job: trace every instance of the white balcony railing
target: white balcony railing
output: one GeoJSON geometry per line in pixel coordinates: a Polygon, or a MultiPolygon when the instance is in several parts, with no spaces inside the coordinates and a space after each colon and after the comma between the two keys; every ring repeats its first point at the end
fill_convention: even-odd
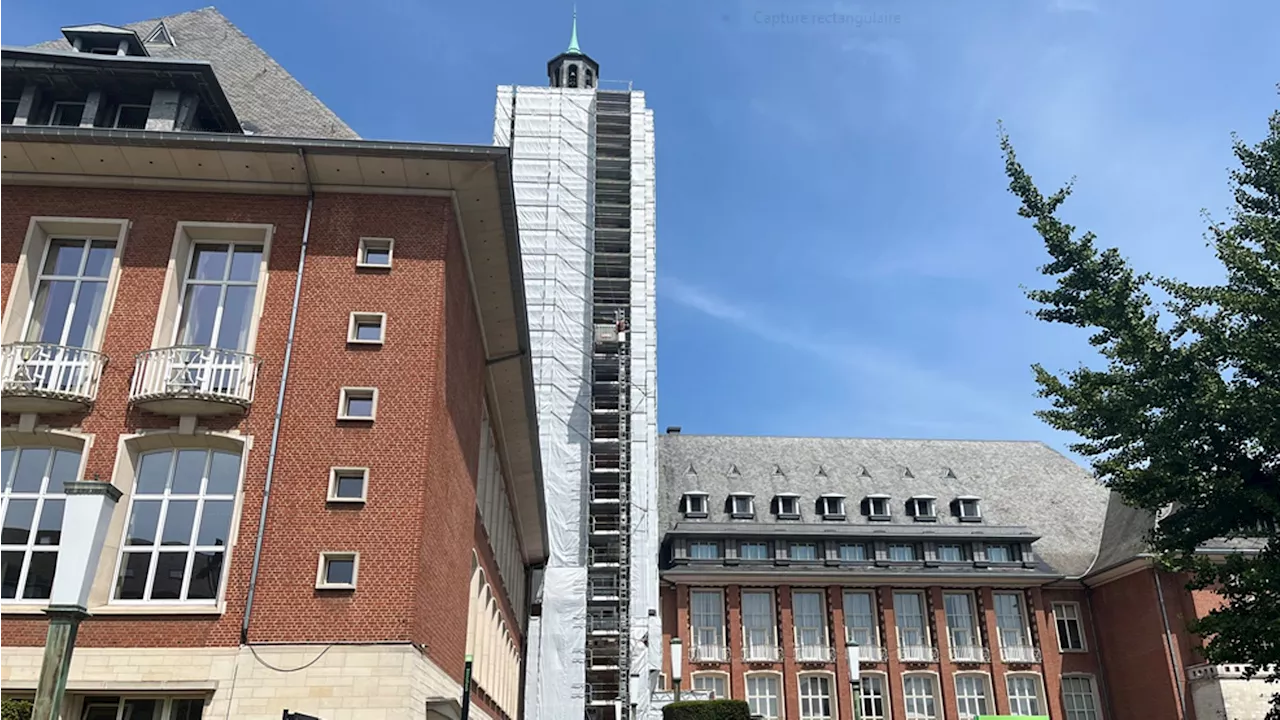
{"type": "Polygon", "coordinates": [[[727,662],[729,657],[729,652],[727,647],[716,645],[711,645],[693,644],[689,650],[689,657],[691,662],[703,663],[714,662],[727,662]]]}
{"type": "Polygon", "coordinates": [[[743,647],[742,658],[745,662],[781,662],[783,654],[782,648],[776,645],[768,644],[748,644],[743,647]]]}
{"type": "Polygon", "coordinates": [[[4,345],[0,352],[0,366],[2,366],[3,394],[4,398],[45,398],[89,405],[96,399],[101,372],[107,361],[106,355],[85,349],[44,343],[22,342],[4,345]]]}
{"type": "Polygon", "coordinates": [[[936,647],[923,645],[903,645],[898,648],[899,660],[905,662],[936,662],[938,659],[938,652],[936,647]]]}
{"type": "Polygon", "coordinates": [[[797,645],[795,649],[795,659],[799,662],[831,662],[834,656],[832,648],[827,646],[815,645],[797,645]]]}
{"type": "Polygon", "coordinates": [[[950,658],[953,662],[989,662],[990,658],[990,652],[986,647],[971,645],[951,645],[949,650],[950,658]]]}
{"type": "Polygon", "coordinates": [[[888,659],[888,653],[886,648],[880,645],[864,644],[858,643],[859,658],[861,662],[886,662],[888,659]]]}
{"type": "Polygon", "coordinates": [[[1006,663],[1036,663],[1041,662],[1041,652],[1039,648],[1033,646],[1021,645],[1001,646],[1000,653],[1002,661],[1006,663]]]}
{"type": "Polygon", "coordinates": [[[229,404],[247,407],[252,404],[259,359],[251,354],[225,349],[195,346],[177,346],[148,350],[137,355],[130,397],[131,402],[149,402],[166,400],[185,399],[229,404]]]}

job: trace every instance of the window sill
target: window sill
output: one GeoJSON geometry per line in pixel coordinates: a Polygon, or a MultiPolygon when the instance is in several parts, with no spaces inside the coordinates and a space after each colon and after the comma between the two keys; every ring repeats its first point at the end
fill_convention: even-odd
{"type": "Polygon", "coordinates": [[[749,520],[754,519],[754,513],[732,513],[731,516],[732,519],[736,519],[749,520]]]}
{"type": "Polygon", "coordinates": [[[799,514],[779,513],[777,515],[777,519],[780,520],[797,521],[801,519],[799,514]]]}
{"type": "Polygon", "coordinates": [[[1086,648],[1074,649],[1064,649],[1060,648],[1059,652],[1066,654],[1085,654],[1089,652],[1086,648]]]}
{"type": "Polygon", "coordinates": [[[937,516],[914,516],[912,521],[919,522],[937,522],[937,516]]]}
{"type": "Polygon", "coordinates": [[[958,517],[959,521],[963,523],[965,522],[972,523],[978,523],[982,522],[982,517],[958,517]]]}
{"type": "Polygon", "coordinates": [[[360,416],[338,415],[336,419],[340,422],[361,423],[373,423],[376,418],[369,416],[360,416]]]}
{"type": "Polygon", "coordinates": [[[224,615],[226,610],[225,603],[221,603],[217,605],[182,605],[160,604],[116,605],[105,605],[90,609],[90,616],[171,615],[190,615],[219,616],[224,615]]]}
{"type": "Polygon", "coordinates": [[[375,346],[382,346],[385,342],[382,340],[362,340],[349,337],[346,342],[350,345],[375,346]]]}
{"type": "Polygon", "coordinates": [[[891,520],[891,515],[869,515],[867,520],[874,522],[887,522],[891,520]]]}
{"type": "Polygon", "coordinates": [[[704,512],[687,512],[683,515],[685,519],[706,519],[708,516],[708,514],[704,512]]]}
{"type": "Polygon", "coordinates": [[[390,263],[383,264],[362,262],[356,261],[356,268],[363,270],[381,270],[386,271],[391,269],[393,265],[390,263]]]}
{"type": "Polygon", "coordinates": [[[12,604],[6,603],[0,606],[0,614],[7,615],[44,615],[44,610],[49,606],[45,604],[18,603],[12,604]]]}
{"type": "Polygon", "coordinates": [[[822,517],[824,521],[845,521],[848,517],[844,514],[826,514],[822,517]]]}
{"type": "Polygon", "coordinates": [[[314,589],[318,591],[339,592],[351,592],[356,590],[356,585],[352,584],[317,584],[314,589]]]}
{"type": "Polygon", "coordinates": [[[332,505],[348,506],[349,505],[364,505],[368,501],[363,497],[357,498],[337,497],[331,496],[327,498],[326,503],[332,505]]]}

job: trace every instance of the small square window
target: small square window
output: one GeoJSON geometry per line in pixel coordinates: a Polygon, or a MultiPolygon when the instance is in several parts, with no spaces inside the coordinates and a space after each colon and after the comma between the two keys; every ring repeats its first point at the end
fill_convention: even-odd
{"type": "Polygon", "coordinates": [[[889,498],[885,496],[872,496],[867,498],[867,509],[869,518],[873,520],[888,520],[891,516],[889,498]]]}
{"type": "Polygon", "coordinates": [[[330,481],[327,502],[341,503],[362,503],[366,501],[367,483],[369,473],[368,468],[335,467],[330,470],[330,481]]]}
{"type": "Polygon", "coordinates": [[[840,545],[839,551],[839,560],[846,562],[866,561],[866,547],[862,544],[851,544],[847,543],[840,545]]]}
{"type": "Polygon", "coordinates": [[[986,554],[988,562],[1010,562],[1014,561],[1013,553],[1009,545],[999,544],[988,544],[986,547],[986,554]]]}
{"type": "Polygon", "coordinates": [[[343,387],[340,393],[340,403],[338,415],[339,420],[371,421],[375,419],[378,393],[377,388],[343,387]]]}
{"type": "Polygon", "coordinates": [[[785,495],[777,497],[778,507],[778,515],[781,517],[786,517],[795,519],[799,519],[799,500],[797,496],[785,495]]]}
{"type": "Polygon", "coordinates": [[[819,506],[824,519],[845,519],[844,502],[844,498],[837,496],[825,496],[820,498],[820,502],[819,506]]]}
{"type": "Polygon", "coordinates": [[[753,497],[746,495],[735,495],[731,497],[731,513],[734,518],[750,518],[754,516],[753,497]]]}
{"type": "Polygon", "coordinates": [[[120,104],[116,109],[113,127],[119,129],[145,129],[150,109],[149,105],[137,104],[120,104]]]}
{"type": "Polygon", "coordinates": [[[907,514],[917,521],[936,521],[935,501],[933,497],[919,496],[908,500],[906,506],[907,514]]]}
{"type": "Polygon", "coordinates": [[[707,495],[700,493],[689,493],[684,496],[684,513],[686,517],[699,518],[703,518],[707,516],[707,495]]]}
{"type": "Polygon", "coordinates": [[[388,238],[381,238],[365,237],[360,239],[357,263],[357,267],[368,268],[388,268],[392,267],[394,239],[388,238]]]}
{"type": "Polygon", "coordinates": [[[982,517],[981,513],[980,502],[978,498],[960,498],[956,501],[957,505],[957,516],[963,522],[976,522],[981,521],[982,517]]]}
{"type": "Polygon", "coordinates": [[[817,549],[815,543],[792,543],[790,547],[790,559],[802,561],[811,561],[817,559],[817,549]]]}
{"type": "Polygon", "coordinates": [[[739,557],[743,560],[767,560],[771,558],[769,551],[769,545],[765,542],[742,542],[739,549],[739,557]]]}
{"type": "Polygon", "coordinates": [[[720,556],[719,544],[715,542],[701,541],[695,541],[690,543],[689,548],[689,558],[697,560],[707,560],[718,559],[720,556]]]}
{"type": "Polygon", "coordinates": [[[81,102],[54,102],[49,124],[57,126],[80,126],[85,108],[85,103],[81,102]]]}
{"type": "Polygon", "coordinates": [[[937,546],[937,557],[939,561],[946,562],[962,562],[965,558],[963,548],[960,544],[941,544],[937,546]]]}
{"type": "Polygon", "coordinates": [[[901,562],[910,562],[916,560],[916,550],[914,545],[910,544],[890,544],[888,547],[888,556],[890,561],[901,562]]]}
{"type": "Polygon", "coordinates": [[[352,344],[382,344],[384,340],[386,317],[385,313],[354,312],[350,314],[347,341],[352,344]]]}
{"type": "Polygon", "coordinates": [[[323,552],[320,556],[316,585],[316,589],[355,589],[358,571],[358,552],[323,552]]]}

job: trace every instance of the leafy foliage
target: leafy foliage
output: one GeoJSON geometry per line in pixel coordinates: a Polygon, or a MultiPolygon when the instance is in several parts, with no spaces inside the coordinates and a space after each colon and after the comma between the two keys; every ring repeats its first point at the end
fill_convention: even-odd
{"type": "Polygon", "coordinates": [[[0,720],[31,720],[33,713],[33,704],[27,700],[9,698],[0,702],[0,720]]]}
{"type": "MultiPolygon", "coordinates": [[[[1221,284],[1199,285],[1137,273],[1115,248],[1099,250],[1093,232],[1080,233],[1056,216],[1072,190],[1071,183],[1046,198],[1019,162],[1007,134],[1001,137],[1010,191],[1021,200],[1019,215],[1031,219],[1051,258],[1040,270],[1056,283],[1049,289],[1029,289],[1039,319],[1087,329],[1101,361],[1056,375],[1038,364],[1033,367],[1040,394],[1052,406],[1036,414],[1050,425],[1080,437],[1071,449],[1090,459],[1099,478],[1129,504],[1161,517],[1149,539],[1165,568],[1189,573],[1192,589],[1212,588],[1225,602],[1191,627],[1208,640],[1203,652],[1208,663],[1246,663],[1251,676],[1269,665],[1280,668],[1280,429],[1280,111],[1270,116],[1268,137],[1252,147],[1236,138],[1233,151],[1241,166],[1229,174],[1236,204],[1229,223],[1210,223],[1207,238],[1224,272],[1221,284]]],[[[1280,719],[1280,694],[1276,694],[1270,718],[1280,719]]]]}
{"type": "Polygon", "coordinates": [[[737,700],[708,700],[706,701],[683,701],[666,705],[663,709],[663,720],[751,720],[748,702],[737,700]]]}

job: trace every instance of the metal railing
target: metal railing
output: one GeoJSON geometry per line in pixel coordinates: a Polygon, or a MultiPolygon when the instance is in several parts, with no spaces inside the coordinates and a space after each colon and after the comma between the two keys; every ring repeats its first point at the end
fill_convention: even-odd
{"type": "Polygon", "coordinates": [[[592,546],[588,547],[588,563],[592,565],[617,565],[620,561],[620,548],[615,544],[602,546],[592,546]]]}
{"type": "Polygon", "coordinates": [[[593,515],[589,517],[590,533],[615,534],[620,533],[621,527],[620,518],[615,515],[593,515]]]}
{"type": "Polygon", "coordinates": [[[259,360],[256,356],[239,351],[199,346],[176,346],[149,350],[138,354],[129,399],[134,402],[173,398],[190,398],[224,402],[248,407],[252,403],[259,360]]]}
{"type": "Polygon", "coordinates": [[[818,645],[797,645],[794,650],[795,660],[799,662],[831,662],[835,656],[832,648],[828,646],[818,645]]]}
{"type": "Polygon", "coordinates": [[[900,661],[907,662],[936,662],[938,659],[938,651],[936,647],[923,645],[904,645],[898,647],[898,656],[900,661]]]}
{"type": "Polygon", "coordinates": [[[592,632],[617,632],[619,625],[619,616],[616,610],[611,608],[589,608],[587,617],[588,623],[588,630],[592,632]]]}
{"type": "Polygon", "coordinates": [[[39,342],[22,342],[3,345],[0,351],[4,396],[31,396],[55,398],[88,404],[96,399],[101,372],[107,361],[107,356],[91,350],[39,342]]]}
{"type": "Polygon", "coordinates": [[[990,662],[990,652],[988,648],[982,646],[968,645],[950,645],[949,652],[950,659],[954,662],[990,662]]]}
{"type": "Polygon", "coordinates": [[[749,644],[743,647],[742,655],[742,659],[747,662],[780,662],[783,658],[783,652],[782,648],[776,645],[768,644],[749,644]]]}
{"type": "Polygon", "coordinates": [[[1027,645],[1011,645],[1007,646],[1001,646],[1000,653],[1002,661],[1008,663],[1036,663],[1041,662],[1041,652],[1039,648],[1027,645]]]}
{"type": "Polygon", "coordinates": [[[588,582],[588,593],[589,597],[613,598],[619,596],[620,592],[619,581],[615,574],[607,577],[589,577],[588,582]]]}
{"type": "Polygon", "coordinates": [[[729,658],[729,652],[727,647],[719,645],[703,645],[694,643],[690,646],[689,653],[689,658],[691,662],[727,662],[729,658]]]}

